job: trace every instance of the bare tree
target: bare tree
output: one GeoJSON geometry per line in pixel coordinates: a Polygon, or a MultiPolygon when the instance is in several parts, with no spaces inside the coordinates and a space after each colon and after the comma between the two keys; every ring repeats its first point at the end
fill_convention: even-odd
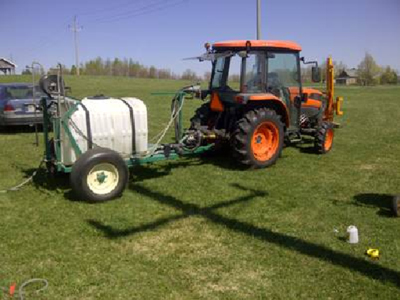
{"type": "Polygon", "coordinates": [[[209,82],[211,78],[211,73],[210,71],[206,71],[203,76],[203,78],[205,82],[209,82]]]}
{"type": "Polygon", "coordinates": [[[182,80],[187,80],[194,81],[198,79],[197,74],[193,71],[189,69],[186,69],[183,73],[181,77],[182,80]]]}

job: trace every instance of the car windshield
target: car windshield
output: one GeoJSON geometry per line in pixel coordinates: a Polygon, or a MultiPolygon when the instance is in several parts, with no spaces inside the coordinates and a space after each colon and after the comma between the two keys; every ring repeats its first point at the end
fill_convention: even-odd
{"type": "MultiPolygon", "coordinates": [[[[6,100],[19,99],[32,99],[33,97],[33,90],[31,86],[10,86],[5,88],[5,98],[6,100]]],[[[39,99],[40,98],[44,96],[44,95],[39,89],[36,85],[35,87],[35,98],[39,99]]]]}

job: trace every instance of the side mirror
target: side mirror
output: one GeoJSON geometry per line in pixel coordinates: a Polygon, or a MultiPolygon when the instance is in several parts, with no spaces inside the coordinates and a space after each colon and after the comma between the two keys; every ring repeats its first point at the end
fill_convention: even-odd
{"type": "Polygon", "coordinates": [[[321,81],[320,68],[315,66],[313,67],[312,68],[312,81],[315,82],[319,82],[321,81]]]}

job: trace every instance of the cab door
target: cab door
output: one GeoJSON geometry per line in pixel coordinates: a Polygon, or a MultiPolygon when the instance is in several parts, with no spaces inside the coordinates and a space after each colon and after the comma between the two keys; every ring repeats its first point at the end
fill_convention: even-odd
{"type": "Polygon", "coordinates": [[[289,111],[290,118],[289,125],[290,123],[289,130],[298,130],[299,126],[299,122],[301,105],[301,100],[302,90],[300,78],[300,69],[298,52],[280,52],[267,52],[267,57],[266,66],[267,64],[266,80],[267,92],[271,93],[278,97],[285,104],[289,111]]]}

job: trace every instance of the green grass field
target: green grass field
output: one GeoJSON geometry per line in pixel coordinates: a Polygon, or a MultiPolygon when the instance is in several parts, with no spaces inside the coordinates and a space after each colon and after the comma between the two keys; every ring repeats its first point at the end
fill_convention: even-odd
{"type": "MultiPolygon", "coordinates": [[[[400,299],[400,220],[392,217],[389,208],[392,194],[400,193],[400,87],[337,88],[336,94],[344,96],[344,116],[338,120],[344,126],[336,132],[334,148],[329,154],[321,156],[311,153],[305,144],[295,148],[285,148],[282,156],[272,168],[254,171],[241,170],[229,156],[188,158],[133,168],[129,185],[121,199],[97,205],[75,201],[69,189],[68,178],[48,179],[43,169],[31,184],[18,191],[0,195],[1,219],[0,251],[1,255],[0,286],[6,286],[13,282],[21,283],[32,277],[48,278],[49,288],[39,296],[32,294],[26,299],[400,299]],[[352,245],[344,241],[348,225],[357,225],[360,237],[360,244],[352,245]],[[380,260],[374,261],[363,254],[370,247],[379,248],[382,254],[380,260]]],[[[146,101],[149,113],[150,137],[162,129],[169,117],[170,98],[150,94],[155,91],[174,91],[186,82],[84,76],[80,78],[66,76],[66,83],[71,86],[73,96],[79,97],[101,93],[112,96],[136,96],[146,101]]],[[[41,159],[43,147],[35,148],[32,130],[0,133],[0,189],[15,185],[31,174],[41,159]]],[[[200,101],[187,101],[187,120],[200,101]]],[[[0,81],[29,81],[30,77],[2,77],[0,81]]]]}

